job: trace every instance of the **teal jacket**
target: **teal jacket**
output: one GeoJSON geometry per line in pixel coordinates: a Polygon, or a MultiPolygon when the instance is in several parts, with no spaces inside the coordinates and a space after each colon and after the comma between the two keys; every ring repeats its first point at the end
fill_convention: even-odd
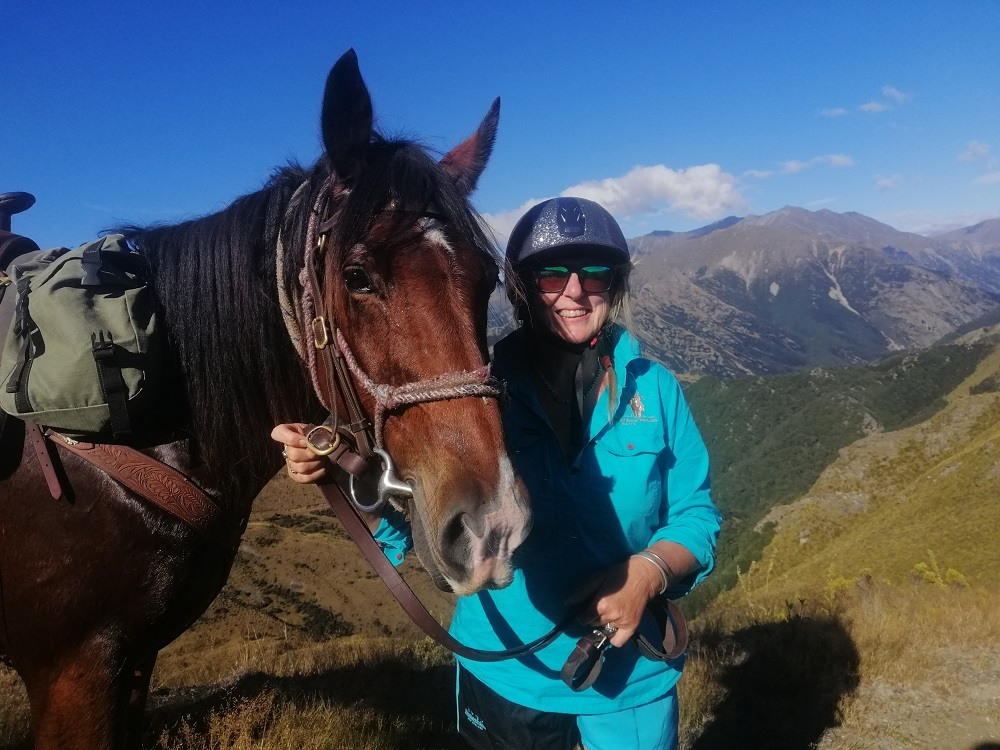
{"type": "MultiPolygon", "coordinates": [[[[515,555],[514,580],[509,587],[459,598],[449,632],[461,641],[476,648],[492,650],[511,648],[538,638],[566,616],[565,598],[594,572],[621,562],[660,539],[684,545],[700,563],[699,571],[667,593],[673,598],[685,594],[712,570],[720,517],[710,498],[708,455],[676,379],[663,367],[641,357],[636,342],[619,327],[613,330],[613,362],[619,391],[609,420],[607,388],[600,396],[589,424],[585,445],[572,463],[568,462],[536,396],[530,377],[531,364],[524,355],[524,331],[517,331],[496,344],[493,373],[507,384],[509,402],[503,416],[507,447],[514,465],[530,492],[534,523],[528,538],[515,555]]],[[[563,634],[543,650],[522,659],[488,663],[460,659],[461,665],[508,700],[536,709],[577,714],[605,713],[641,705],[665,695],[679,679],[684,657],[664,664],[643,658],[633,642],[608,652],[601,675],[593,686],[576,694],[558,676],[583,629],[563,634]]],[[[650,620],[642,625],[655,643],[655,628],[650,620]]]]}

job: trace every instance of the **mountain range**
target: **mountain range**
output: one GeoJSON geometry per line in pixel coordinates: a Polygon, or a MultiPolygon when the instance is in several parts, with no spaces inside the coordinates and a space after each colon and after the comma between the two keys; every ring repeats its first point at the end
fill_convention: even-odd
{"type": "Polygon", "coordinates": [[[1000,305],[1000,218],[934,237],[904,232],[860,214],[786,207],[763,216],[731,217],[690,232],[659,231],[629,240],[637,260],[632,279],[632,323],[648,354],[678,373],[727,377],[784,373],[815,366],[845,365],[875,360],[895,351],[926,347],[959,328],[992,314],[1000,305]]]}

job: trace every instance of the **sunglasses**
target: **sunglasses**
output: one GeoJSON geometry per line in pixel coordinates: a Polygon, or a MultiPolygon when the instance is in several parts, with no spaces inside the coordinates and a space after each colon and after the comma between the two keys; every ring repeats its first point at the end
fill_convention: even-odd
{"type": "Polygon", "coordinates": [[[549,265],[534,269],[534,277],[537,288],[540,292],[547,293],[561,292],[565,289],[572,274],[576,272],[583,292],[590,294],[597,294],[609,292],[615,277],[614,269],[605,265],[590,265],[575,267],[569,267],[561,265],[549,265]]]}

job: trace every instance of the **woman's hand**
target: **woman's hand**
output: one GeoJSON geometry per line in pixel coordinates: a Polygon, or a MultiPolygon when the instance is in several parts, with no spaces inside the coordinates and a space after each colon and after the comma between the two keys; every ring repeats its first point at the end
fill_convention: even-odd
{"type": "Polygon", "coordinates": [[[609,625],[617,629],[610,641],[614,647],[622,647],[635,633],[646,605],[660,591],[661,579],[657,571],[644,560],[631,557],[626,561],[601,571],[576,590],[566,603],[571,605],[590,600],[579,616],[580,621],[597,628],[609,625]]]}
{"type": "Polygon", "coordinates": [[[278,424],[272,431],[271,438],[282,445],[288,473],[292,480],[304,484],[314,483],[326,475],[327,469],[327,460],[313,454],[307,446],[305,435],[312,426],[300,423],[278,424]]]}

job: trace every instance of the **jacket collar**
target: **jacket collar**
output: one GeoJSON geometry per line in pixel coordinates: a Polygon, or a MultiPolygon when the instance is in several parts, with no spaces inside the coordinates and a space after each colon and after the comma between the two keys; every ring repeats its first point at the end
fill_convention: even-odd
{"type": "MultiPolygon", "coordinates": [[[[495,344],[493,374],[506,382],[510,393],[529,403],[534,400],[530,378],[530,372],[534,364],[530,357],[531,333],[522,326],[495,344]]],[[[638,342],[622,327],[616,324],[611,324],[609,332],[605,334],[612,343],[612,361],[618,383],[619,401],[623,392],[634,392],[635,387],[634,378],[630,371],[631,363],[641,358],[638,342]]]]}

